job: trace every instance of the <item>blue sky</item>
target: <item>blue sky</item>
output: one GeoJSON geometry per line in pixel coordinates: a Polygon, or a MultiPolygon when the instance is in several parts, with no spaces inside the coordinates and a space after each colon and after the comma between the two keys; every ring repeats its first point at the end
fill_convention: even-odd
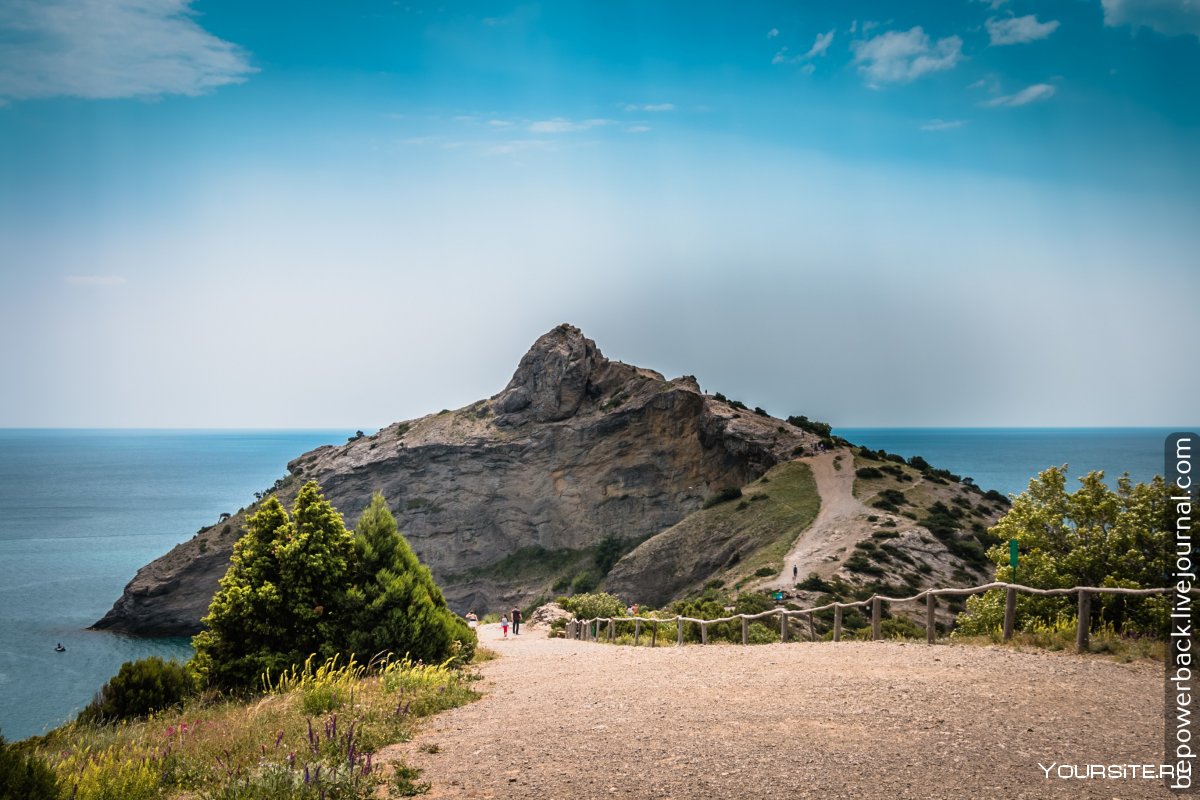
{"type": "Polygon", "coordinates": [[[498,392],[532,340],[563,320],[579,325],[611,357],[701,379],[701,384],[780,414],[803,413],[842,425],[1172,425],[1193,423],[1200,380],[1185,359],[1196,337],[1200,201],[1200,11],[1191,0],[947,0],[935,3],[545,3],[293,2],[285,4],[165,0],[0,0],[0,371],[0,426],[374,427],[498,392]]]}

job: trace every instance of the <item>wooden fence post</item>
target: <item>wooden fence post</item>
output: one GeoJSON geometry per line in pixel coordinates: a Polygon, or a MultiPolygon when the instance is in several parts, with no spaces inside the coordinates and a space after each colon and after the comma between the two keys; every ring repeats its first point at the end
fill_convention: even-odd
{"type": "Polygon", "coordinates": [[[1078,623],[1076,643],[1077,651],[1084,652],[1088,651],[1089,642],[1091,607],[1091,594],[1081,588],[1078,593],[1078,623]]]}
{"type": "Polygon", "coordinates": [[[637,646],[640,641],[641,619],[639,618],[635,620],[634,645],[637,646]]]}
{"type": "Polygon", "coordinates": [[[683,627],[684,625],[682,617],[677,617],[677,646],[683,646],[684,639],[683,638],[683,627]]]}
{"type": "Polygon", "coordinates": [[[816,641],[815,623],[815,615],[810,611],[808,615],[809,620],[810,636],[810,640],[814,642],[816,641]]]}
{"type": "Polygon", "coordinates": [[[879,595],[872,596],[871,607],[871,618],[872,640],[876,641],[881,639],[881,601],[879,595]]]}
{"type": "Polygon", "coordinates": [[[936,597],[931,591],[926,596],[926,615],[927,643],[931,645],[935,643],[936,635],[935,610],[936,606],[936,597]]]}
{"type": "Polygon", "coordinates": [[[742,639],[742,645],[748,645],[748,629],[749,625],[748,620],[744,615],[741,617],[742,639]]]}
{"type": "Polygon", "coordinates": [[[656,646],[656,642],[658,626],[658,621],[656,618],[652,623],[652,633],[651,646],[652,648],[656,646]]]}
{"type": "Polygon", "coordinates": [[[608,621],[607,630],[607,636],[610,643],[615,641],[615,622],[611,617],[608,621]]]}
{"type": "Polygon", "coordinates": [[[786,611],[781,608],[780,611],[780,631],[781,643],[785,643],[787,640],[787,618],[786,611]]]}
{"type": "Polygon", "coordinates": [[[1006,597],[1005,612],[1003,624],[1003,640],[1007,642],[1011,640],[1015,624],[1017,591],[1015,587],[1009,586],[1006,592],[1006,597]]]}
{"type": "Polygon", "coordinates": [[[701,622],[701,643],[705,645],[708,643],[708,635],[707,622],[701,622]]]}
{"type": "Polygon", "coordinates": [[[841,639],[842,631],[842,623],[843,609],[840,604],[835,604],[834,613],[834,628],[833,641],[838,643],[841,639]]]}

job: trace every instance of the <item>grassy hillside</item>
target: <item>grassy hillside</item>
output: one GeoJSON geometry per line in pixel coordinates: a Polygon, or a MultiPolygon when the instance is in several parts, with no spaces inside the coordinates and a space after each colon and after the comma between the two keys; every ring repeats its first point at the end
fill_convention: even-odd
{"type": "Polygon", "coordinates": [[[813,522],[820,507],[820,496],[808,464],[793,460],[776,466],[760,479],[741,489],[740,493],[716,494],[706,503],[708,507],[694,513],[640,545],[617,564],[606,583],[610,590],[658,606],[709,581],[739,582],[761,571],[781,572],[784,557],[798,535],[813,522]]]}
{"type": "Polygon", "coordinates": [[[360,666],[326,667],[284,676],[264,695],[244,702],[208,696],[146,719],[108,725],[68,724],[18,746],[42,758],[56,773],[62,797],[78,800],[135,800],[199,798],[218,800],[304,800],[322,798],[374,798],[383,785],[390,796],[418,794],[417,775],[402,764],[380,764],[373,755],[384,745],[409,739],[418,718],[474,700],[469,673],[438,666],[425,666],[404,661],[368,673],[360,666]]]}

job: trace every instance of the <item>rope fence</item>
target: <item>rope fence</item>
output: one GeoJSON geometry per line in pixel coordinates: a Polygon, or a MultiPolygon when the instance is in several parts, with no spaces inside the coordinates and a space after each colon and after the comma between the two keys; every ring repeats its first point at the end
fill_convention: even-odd
{"type": "Polygon", "coordinates": [[[937,597],[947,595],[959,596],[979,594],[995,589],[1004,589],[1006,593],[1003,639],[1008,642],[1013,634],[1016,615],[1016,598],[1018,593],[1043,596],[1078,595],[1077,651],[1088,649],[1092,596],[1104,594],[1142,596],[1172,593],[1174,588],[1133,589],[1112,587],[1078,587],[1058,589],[1041,589],[1003,582],[994,582],[971,588],[927,589],[909,597],[894,598],[876,594],[867,599],[853,602],[835,602],[802,610],[773,609],[755,614],[740,614],[708,620],[679,616],[673,618],[633,617],[598,617],[588,620],[567,620],[566,638],[584,641],[600,641],[602,636],[605,641],[615,641],[617,622],[632,622],[634,626],[634,644],[639,644],[645,624],[650,626],[651,647],[657,646],[660,626],[674,624],[676,631],[676,646],[684,645],[684,624],[700,625],[701,644],[708,644],[708,626],[741,620],[742,645],[748,645],[750,622],[778,616],[781,643],[788,640],[791,619],[807,617],[810,640],[816,641],[815,613],[834,609],[832,640],[841,642],[843,609],[870,606],[871,640],[881,640],[882,604],[926,601],[926,636],[928,644],[933,644],[936,638],[935,617],[937,597]]]}

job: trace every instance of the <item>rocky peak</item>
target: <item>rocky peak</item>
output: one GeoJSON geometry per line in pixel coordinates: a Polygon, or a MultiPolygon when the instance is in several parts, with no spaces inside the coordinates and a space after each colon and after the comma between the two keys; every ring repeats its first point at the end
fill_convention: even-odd
{"type": "Polygon", "coordinates": [[[540,337],[523,357],[508,385],[494,400],[496,411],[501,414],[527,416],[538,422],[559,421],[575,415],[588,397],[593,380],[609,363],[594,342],[584,336],[580,329],[568,324],[562,324],[540,337]]]}

